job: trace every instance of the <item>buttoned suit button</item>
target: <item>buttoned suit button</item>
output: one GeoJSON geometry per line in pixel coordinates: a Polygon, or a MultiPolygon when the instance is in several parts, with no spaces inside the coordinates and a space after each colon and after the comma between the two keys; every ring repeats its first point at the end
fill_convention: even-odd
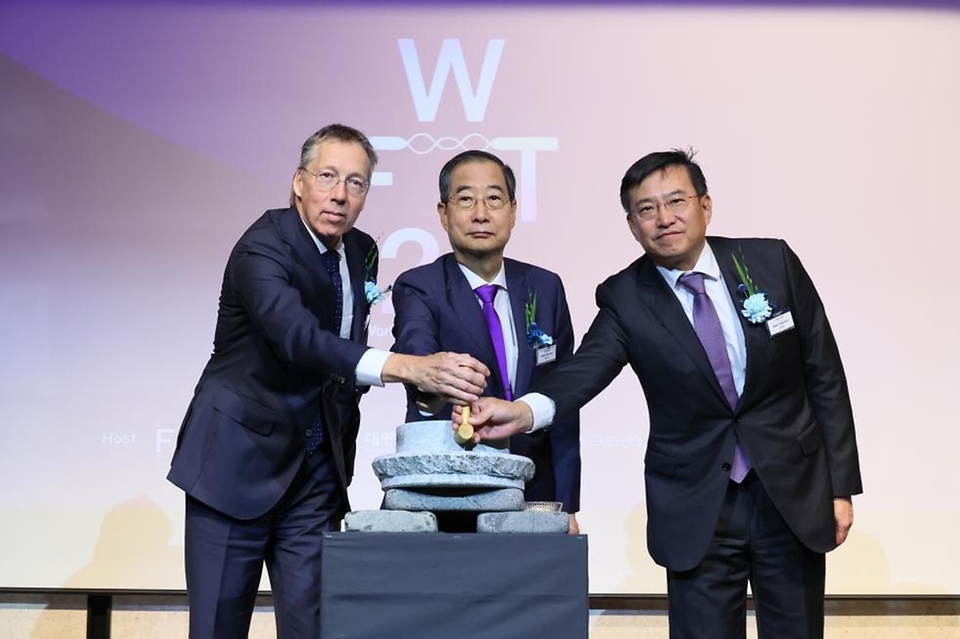
{"type": "Polygon", "coordinates": [[[313,434],[313,433],[312,429],[307,429],[305,432],[305,436],[306,438],[310,438],[313,434]]]}
{"type": "Polygon", "coordinates": [[[731,464],[726,462],[724,462],[721,466],[722,471],[725,472],[729,472],[731,469],[731,464]]]}

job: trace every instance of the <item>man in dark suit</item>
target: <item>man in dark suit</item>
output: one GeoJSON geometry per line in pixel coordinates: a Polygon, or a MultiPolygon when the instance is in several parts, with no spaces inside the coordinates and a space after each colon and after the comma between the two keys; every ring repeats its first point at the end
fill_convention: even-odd
{"type": "Polygon", "coordinates": [[[782,240],[706,238],[713,207],[701,169],[686,152],[674,151],[647,155],[627,170],[620,188],[628,226],[647,254],[597,287],[599,312],[576,354],[534,389],[540,392],[511,404],[482,397],[472,412],[478,439],[497,438],[547,425],[553,417],[577,409],[604,389],[628,362],[642,383],[649,410],[650,430],[645,465],[649,552],[667,571],[671,637],[745,637],[746,583],[752,584],[760,637],[823,637],[824,554],[843,542],[853,521],[852,495],[862,492],[852,412],[840,356],[817,291],[797,257],[782,240]]]}
{"type": "MultiPolygon", "coordinates": [[[[495,155],[474,149],[459,154],[445,164],[439,177],[440,201],[437,206],[441,225],[448,235],[452,251],[429,264],[404,272],[397,280],[393,291],[395,351],[420,355],[441,350],[468,353],[483,361],[493,373],[486,392],[500,398],[525,394],[532,383],[573,353],[573,331],[562,282],[556,274],[541,268],[503,257],[516,217],[515,176],[511,168],[495,155]],[[497,353],[476,289],[491,284],[504,351],[497,353]]],[[[562,501],[564,511],[570,513],[571,532],[578,532],[575,513],[579,510],[580,477],[579,416],[575,410],[547,431],[510,438],[510,452],[533,459],[537,473],[524,487],[527,501],[562,501]]],[[[450,406],[445,402],[437,403],[419,393],[408,394],[407,421],[450,418],[450,406]]]]}
{"type": "Polygon", "coordinates": [[[186,492],[185,560],[192,639],[246,637],[264,564],[268,566],[279,638],[319,637],[319,571],[322,533],[337,529],[349,506],[347,491],[353,472],[360,396],[369,386],[399,381],[464,402],[478,397],[490,370],[469,356],[446,353],[415,357],[368,349],[365,345],[369,308],[376,295],[364,293],[368,282],[374,287],[378,263],[373,238],[353,227],[362,209],[377,156],[366,137],[356,129],[332,124],[306,139],[293,179],[290,208],[268,211],[243,234],[230,255],[224,275],[212,355],[201,376],[182,425],[168,478],[186,492]]]}

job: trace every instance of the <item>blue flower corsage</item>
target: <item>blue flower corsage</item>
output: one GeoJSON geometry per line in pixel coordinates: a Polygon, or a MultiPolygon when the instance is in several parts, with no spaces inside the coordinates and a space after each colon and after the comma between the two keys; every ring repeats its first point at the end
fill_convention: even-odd
{"type": "Polygon", "coordinates": [[[765,291],[758,289],[752,280],[741,248],[739,261],[735,254],[731,254],[740,282],[737,289],[742,299],[742,306],[741,313],[751,324],[759,324],[764,322],[772,316],[777,306],[769,300],[765,291]]]}
{"type": "Polygon", "coordinates": [[[368,253],[364,265],[364,291],[366,300],[369,305],[374,305],[383,301],[392,289],[392,284],[383,289],[377,288],[375,270],[378,263],[379,255],[378,244],[375,242],[368,253]]]}
{"type": "Polygon", "coordinates": [[[552,345],[554,342],[553,338],[538,327],[535,320],[536,316],[537,300],[536,294],[528,290],[528,296],[525,305],[525,324],[527,341],[533,347],[552,345]]]}

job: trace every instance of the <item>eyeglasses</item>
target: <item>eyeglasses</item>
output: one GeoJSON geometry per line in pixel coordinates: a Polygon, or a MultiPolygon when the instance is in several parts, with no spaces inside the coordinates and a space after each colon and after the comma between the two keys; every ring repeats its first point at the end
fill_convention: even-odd
{"type": "Polygon", "coordinates": [[[316,187],[323,192],[329,192],[336,188],[341,182],[345,182],[346,188],[350,195],[357,197],[363,196],[367,191],[369,187],[369,183],[357,177],[352,177],[342,178],[337,174],[331,171],[323,171],[319,173],[315,173],[304,167],[299,167],[305,172],[313,176],[316,187]]]}
{"type": "Polygon", "coordinates": [[[690,196],[673,195],[664,202],[657,202],[645,201],[641,204],[633,209],[632,213],[642,220],[650,220],[656,217],[661,207],[665,208],[672,214],[679,214],[684,212],[688,207],[692,200],[699,197],[698,195],[690,196]]]}
{"type": "MultiPolygon", "coordinates": [[[[480,199],[470,193],[462,192],[448,199],[447,204],[461,210],[469,211],[474,209],[480,199]]],[[[487,210],[498,210],[503,208],[507,203],[507,199],[501,194],[491,194],[481,198],[487,210]]]]}

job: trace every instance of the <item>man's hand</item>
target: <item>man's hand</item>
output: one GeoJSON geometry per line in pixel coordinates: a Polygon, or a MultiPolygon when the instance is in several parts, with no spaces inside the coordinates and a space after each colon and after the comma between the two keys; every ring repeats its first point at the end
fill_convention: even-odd
{"type": "Polygon", "coordinates": [[[853,524],[854,518],[852,499],[848,497],[839,497],[834,499],[834,510],[836,538],[836,544],[839,546],[844,543],[853,524]]]}
{"type": "Polygon", "coordinates": [[[569,513],[569,527],[568,534],[576,535],[580,533],[579,525],[575,513],[569,513]]]}
{"type": "MultiPolygon", "coordinates": [[[[529,406],[523,401],[512,402],[490,397],[483,397],[472,403],[469,422],[474,428],[473,442],[479,443],[483,440],[493,440],[504,439],[515,434],[529,431],[533,425],[533,413],[529,406]]],[[[463,422],[460,406],[455,406],[452,415],[455,429],[463,422]]]]}
{"type": "Polygon", "coordinates": [[[470,403],[478,400],[486,385],[486,377],[490,376],[490,371],[483,363],[468,355],[444,352],[431,355],[419,356],[391,353],[384,366],[381,377],[384,382],[402,382],[414,385],[423,392],[440,394],[457,403],[470,403]]]}

